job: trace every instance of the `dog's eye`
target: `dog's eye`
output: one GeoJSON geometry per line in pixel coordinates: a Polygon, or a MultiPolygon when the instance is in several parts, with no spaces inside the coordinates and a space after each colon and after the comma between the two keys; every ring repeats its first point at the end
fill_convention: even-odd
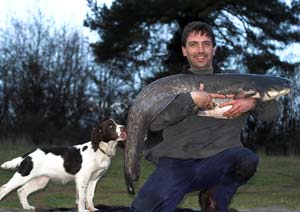
{"type": "Polygon", "coordinates": [[[100,135],[101,134],[103,133],[103,132],[101,128],[99,130],[100,135]]]}
{"type": "Polygon", "coordinates": [[[111,124],[107,127],[112,128],[113,128],[113,125],[111,124]]]}

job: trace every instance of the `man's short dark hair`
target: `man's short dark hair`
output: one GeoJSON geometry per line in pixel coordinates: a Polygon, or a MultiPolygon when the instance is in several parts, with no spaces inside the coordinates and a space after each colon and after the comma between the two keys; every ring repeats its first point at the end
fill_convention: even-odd
{"type": "Polygon", "coordinates": [[[184,48],[186,45],[187,37],[188,37],[190,33],[194,32],[199,33],[202,35],[205,34],[209,37],[211,38],[213,46],[217,45],[216,44],[215,41],[215,37],[212,29],[210,25],[206,23],[199,21],[195,21],[187,24],[184,29],[181,36],[181,44],[184,48]]]}

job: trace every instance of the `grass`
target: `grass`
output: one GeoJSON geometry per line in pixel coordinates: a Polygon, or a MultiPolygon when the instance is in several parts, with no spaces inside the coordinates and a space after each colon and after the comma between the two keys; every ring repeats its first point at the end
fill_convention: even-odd
{"type": "MultiPolygon", "coordinates": [[[[232,202],[232,207],[243,209],[248,209],[264,207],[271,207],[275,206],[295,210],[300,209],[300,157],[292,157],[270,156],[259,154],[260,158],[260,162],[258,170],[254,177],[249,181],[247,185],[243,186],[239,189],[232,202]]],[[[117,154],[113,159],[110,169],[98,183],[94,200],[95,204],[118,205],[130,205],[134,198],[126,192],[123,174],[123,149],[118,149],[117,154]]],[[[29,198],[29,202],[33,205],[42,208],[75,207],[75,184],[71,182],[65,185],[51,183],[45,190],[32,194],[29,198]]],[[[33,147],[16,145],[2,145],[0,147],[0,164],[33,149],[33,147]]],[[[20,204],[15,190],[0,202],[0,208],[21,208],[20,204]]],[[[198,192],[194,192],[187,195],[179,207],[198,208],[198,192]]],[[[137,186],[140,187],[154,168],[152,164],[146,161],[142,161],[142,174],[137,186]]],[[[6,183],[14,173],[12,171],[0,170],[0,185],[6,183]]]]}

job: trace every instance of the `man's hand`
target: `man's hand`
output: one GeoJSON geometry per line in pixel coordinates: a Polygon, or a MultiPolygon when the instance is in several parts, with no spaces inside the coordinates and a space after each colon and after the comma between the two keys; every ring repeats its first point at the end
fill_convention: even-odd
{"type": "Polygon", "coordinates": [[[215,98],[219,98],[223,99],[227,97],[226,96],[222,94],[216,94],[207,92],[204,90],[205,88],[203,83],[201,83],[199,89],[199,91],[193,91],[190,93],[193,100],[198,107],[202,109],[209,109],[213,107],[213,104],[212,99],[215,98]]]}
{"type": "Polygon", "coordinates": [[[221,108],[227,106],[233,106],[225,112],[223,114],[224,117],[234,118],[239,116],[255,108],[256,104],[256,99],[252,98],[245,98],[233,99],[235,94],[229,95],[218,94],[206,92],[205,89],[204,84],[200,83],[199,91],[193,91],[191,92],[191,96],[195,103],[198,107],[205,110],[207,109],[211,109],[213,106],[212,98],[217,98],[221,99],[228,98],[232,98],[232,100],[222,103],[218,106],[221,108]]]}
{"type": "Polygon", "coordinates": [[[230,109],[223,113],[223,116],[232,118],[237,117],[238,117],[244,113],[245,113],[255,108],[256,104],[256,99],[252,98],[245,98],[243,99],[234,99],[230,101],[220,104],[219,107],[223,107],[228,105],[232,105],[232,107],[230,109]]]}

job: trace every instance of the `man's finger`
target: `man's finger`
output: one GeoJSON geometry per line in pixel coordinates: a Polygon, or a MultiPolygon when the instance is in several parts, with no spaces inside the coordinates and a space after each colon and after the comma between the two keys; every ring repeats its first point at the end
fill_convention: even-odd
{"type": "Polygon", "coordinates": [[[205,87],[203,83],[200,83],[199,89],[200,91],[204,91],[205,87]]]}
{"type": "Polygon", "coordinates": [[[219,105],[220,108],[225,107],[223,106],[234,105],[235,103],[235,101],[233,100],[231,101],[227,101],[220,104],[219,105]]]}
{"type": "Polygon", "coordinates": [[[232,117],[236,115],[234,114],[236,114],[234,110],[231,109],[223,113],[223,116],[228,117],[232,117]]]}
{"type": "Polygon", "coordinates": [[[226,96],[222,94],[217,94],[213,93],[211,94],[210,94],[212,98],[219,98],[223,99],[227,97],[226,96]]]}

